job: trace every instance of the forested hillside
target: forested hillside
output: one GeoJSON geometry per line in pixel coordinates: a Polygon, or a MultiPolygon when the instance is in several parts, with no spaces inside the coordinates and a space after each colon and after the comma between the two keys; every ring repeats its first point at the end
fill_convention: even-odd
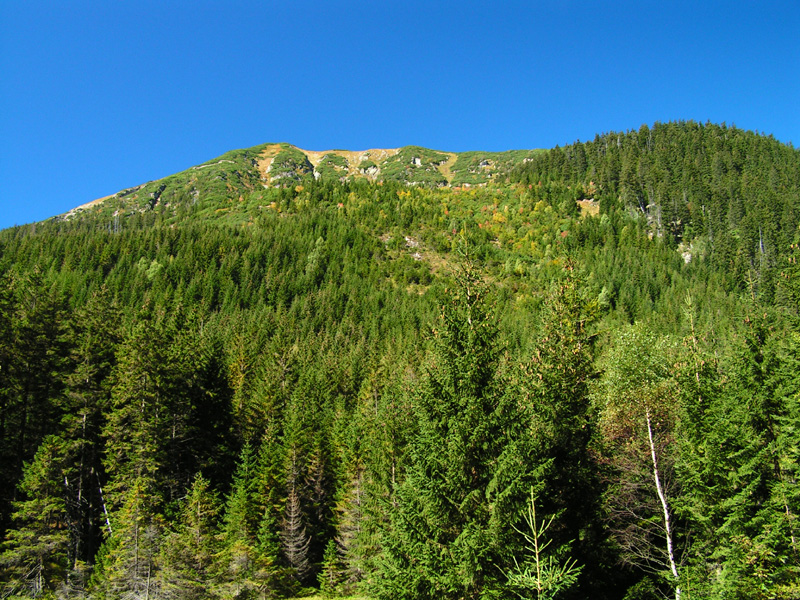
{"type": "Polygon", "coordinates": [[[274,598],[311,593],[388,599],[547,598],[799,598],[800,592],[798,457],[800,450],[800,228],[800,151],[758,134],[720,125],[679,122],[596,136],[594,140],[545,151],[458,154],[409,147],[393,151],[307,153],[285,143],[235,151],[171,177],[139,186],[58,218],[0,232],[0,590],[1,597],[118,598],[274,598]]]}

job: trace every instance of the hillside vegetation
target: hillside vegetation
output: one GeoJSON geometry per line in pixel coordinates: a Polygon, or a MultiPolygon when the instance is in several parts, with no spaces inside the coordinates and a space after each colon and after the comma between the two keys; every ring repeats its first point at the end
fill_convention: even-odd
{"type": "Polygon", "coordinates": [[[358,152],[339,150],[317,152],[305,151],[283,142],[282,144],[266,144],[243,150],[236,150],[172,176],[125,190],[71,211],[65,217],[70,218],[77,213],[91,211],[97,215],[130,215],[157,207],[175,215],[179,207],[193,206],[200,202],[206,205],[223,205],[232,200],[256,200],[269,196],[260,193],[266,188],[300,183],[307,178],[329,182],[354,182],[360,180],[434,186],[484,186],[536,154],[540,151],[443,153],[416,146],[409,146],[397,149],[375,149],[358,152]]]}
{"type": "Polygon", "coordinates": [[[284,143],[233,151],[182,173],[126,190],[61,217],[0,232],[0,576],[2,597],[189,598],[264,598],[316,593],[385,599],[550,598],[797,598],[800,594],[798,455],[800,444],[800,266],[800,152],[769,137],[721,125],[676,122],[616,133],[550,150],[454,154],[411,146],[393,150],[307,152],[284,143]]]}

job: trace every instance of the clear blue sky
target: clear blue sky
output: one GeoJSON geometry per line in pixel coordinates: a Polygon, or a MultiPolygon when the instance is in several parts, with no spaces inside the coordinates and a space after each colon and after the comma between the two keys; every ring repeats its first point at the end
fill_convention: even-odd
{"type": "Polygon", "coordinates": [[[188,168],[232,149],[282,140],[310,150],[392,147],[413,144],[449,151],[537,148],[590,139],[598,133],[677,119],[720,122],[773,135],[800,147],[800,1],[551,1],[501,2],[267,1],[137,1],[53,2],[0,0],[0,228],[44,219],[101,196],[188,168]]]}

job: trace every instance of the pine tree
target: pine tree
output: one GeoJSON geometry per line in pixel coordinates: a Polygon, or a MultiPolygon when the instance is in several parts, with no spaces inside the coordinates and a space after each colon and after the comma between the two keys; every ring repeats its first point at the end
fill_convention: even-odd
{"type": "Polygon", "coordinates": [[[331,538],[333,534],[331,525],[333,509],[333,476],[331,469],[329,456],[332,450],[325,442],[325,434],[320,432],[314,438],[307,460],[306,475],[303,482],[303,495],[306,500],[305,504],[306,522],[311,541],[309,559],[318,565],[323,558],[325,541],[331,538]]]}
{"type": "MultiPolygon", "coordinates": [[[[64,414],[57,435],[48,436],[39,448],[36,459],[27,469],[37,469],[38,482],[27,476],[22,480],[31,498],[25,503],[28,519],[40,509],[36,507],[47,498],[61,507],[61,516],[54,522],[51,509],[41,511],[34,522],[46,520],[48,529],[54,536],[57,531],[68,538],[63,546],[52,547],[47,560],[52,564],[67,563],[60,573],[59,586],[78,592],[84,587],[85,578],[99,544],[102,507],[99,486],[102,469],[100,465],[100,434],[101,411],[106,404],[109,388],[107,381],[113,360],[114,336],[109,330],[114,321],[103,294],[92,296],[85,307],[78,311],[70,327],[70,336],[73,341],[69,357],[74,366],[73,371],[65,376],[66,396],[63,400],[64,414]]],[[[11,537],[24,534],[18,530],[11,537]]],[[[33,523],[22,526],[29,529],[33,523]]],[[[57,583],[51,580],[51,587],[57,583]]]]}
{"type": "Polygon", "coordinates": [[[231,392],[224,374],[221,343],[215,335],[204,334],[198,313],[192,310],[183,318],[179,307],[169,313],[172,323],[166,327],[165,354],[163,428],[168,437],[162,443],[165,454],[169,456],[161,476],[167,502],[175,502],[190,487],[197,471],[201,471],[209,478],[213,486],[219,486],[228,481],[235,464],[230,450],[235,446],[232,434],[232,421],[231,392]]]}

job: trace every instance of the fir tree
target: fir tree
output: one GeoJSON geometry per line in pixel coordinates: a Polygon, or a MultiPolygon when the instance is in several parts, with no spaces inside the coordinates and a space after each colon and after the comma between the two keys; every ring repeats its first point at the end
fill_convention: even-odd
{"type": "Polygon", "coordinates": [[[523,600],[551,600],[561,597],[576,584],[582,567],[573,559],[565,556],[568,551],[566,546],[551,548],[552,539],[547,538],[547,533],[556,517],[552,516],[548,519],[537,518],[535,496],[532,488],[531,494],[524,519],[526,528],[518,530],[526,540],[525,556],[522,560],[515,560],[514,568],[509,571],[507,586],[512,593],[523,600]]]}
{"type": "MultiPolygon", "coordinates": [[[[530,410],[532,444],[542,470],[539,475],[542,490],[537,490],[541,517],[559,515],[548,533],[558,546],[574,543],[573,554],[581,566],[603,564],[605,548],[605,535],[598,526],[602,493],[599,463],[592,447],[598,418],[590,397],[590,385],[596,376],[593,354],[594,336],[591,331],[597,308],[594,301],[585,297],[573,263],[568,260],[561,279],[554,284],[543,306],[541,329],[530,361],[524,368],[526,396],[525,401],[530,410]]],[[[584,569],[581,584],[598,596],[610,578],[600,570],[584,569]]]]}

